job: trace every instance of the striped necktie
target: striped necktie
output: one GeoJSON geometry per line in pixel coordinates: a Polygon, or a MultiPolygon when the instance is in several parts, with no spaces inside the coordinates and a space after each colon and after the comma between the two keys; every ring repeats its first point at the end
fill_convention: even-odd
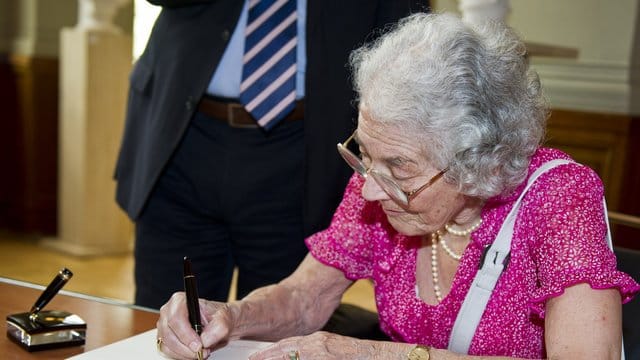
{"type": "Polygon", "coordinates": [[[240,101],[263,129],[269,130],[294,109],[295,105],[297,23],[296,0],[250,0],[248,18],[245,36],[245,50],[243,60],[243,72],[240,90],[240,101]]]}

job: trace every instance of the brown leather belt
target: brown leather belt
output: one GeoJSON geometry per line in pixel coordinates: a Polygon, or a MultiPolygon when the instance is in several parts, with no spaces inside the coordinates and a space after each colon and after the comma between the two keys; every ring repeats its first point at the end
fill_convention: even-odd
{"type": "MultiPolygon", "coordinates": [[[[242,104],[235,102],[221,101],[208,96],[203,96],[200,101],[197,110],[209,117],[227,123],[230,127],[241,128],[257,128],[259,127],[254,119],[244,108],[242,104]]],[[[304,100],[297,100],[293,111],[288,114],[281,122],[288,122],[302,120],[304,116],[304,100]]]]}

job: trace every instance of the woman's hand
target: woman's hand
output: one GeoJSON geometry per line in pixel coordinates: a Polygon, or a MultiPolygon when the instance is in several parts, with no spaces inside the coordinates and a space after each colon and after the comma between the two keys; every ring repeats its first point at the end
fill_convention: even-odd
{"type": "MultiPolygon", "coordinates": [[[[188,319],[186,300],[184,292],[175,293],[171,298],[160,310],[160,317],[157,323],[158,337],[163,340],[159,346],[165,355],[177,359],[195,359],[199,350],[204,348],[203,355],[206,357],[214,350],[224,345],[229,341],[241,338],[247,338],[272,341],[299,334],[308,334],[322,327],[337,307],[344,292],[353,281],[345,277],[341,271],[323,264],[308,255],[295,272],[280,283],[263,287],[255,290],[241,300],[229,303],[216,302],[199,299],[201,318],[204,329],[200,337],[192,328],[188,319]]],[[[343,344],[353,346],[359,342],[355,339],[324,333],[300,338],[308,353],[315,351],[315,347],[322,347],[324,342],[332,350],[340,349],[343,344]]],[[[320,349],[319,354],[328,354],[320,349]]]]}
{"type": "Polygon", "coordinates": [[[408,345],[404,344],[378,341],[362,340],[321,331],[307,336],[293,337],[282,340],[276,343],[271,346],[253,354],[248,358],[251,360],[267,360],[271,359],[288,360],[300,359],[301,360],[342,360],[370,358],[396,358],[401,354],[406,353],[408,345]]]}
{"type": "Polygon", "coordinates": [[[233,325],[232,313],[227,304],[199,299],[201,318],[204,329],[200,337],[189,324],[185,292],[176,292],[171,298],[160,310],[160,317],[157,323],[157,337],[162,340],[161,350],[164,355],[177,359],[197,359],[197,352],[202,349],[204,358],[208,357],[211,351],[219,345],[226,343],[229,339],[233,325]]]}

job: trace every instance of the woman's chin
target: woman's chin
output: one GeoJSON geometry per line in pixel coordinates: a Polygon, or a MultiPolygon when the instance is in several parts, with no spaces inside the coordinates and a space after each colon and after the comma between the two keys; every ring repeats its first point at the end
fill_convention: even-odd
{"type": "Polygon", "coordinates": [[[388,221],[395,230],[404,235],[409,236],[421,236],[427,233],[421,228],[405,220],[405,218],[397,216],[387,216],[388,221]]]}

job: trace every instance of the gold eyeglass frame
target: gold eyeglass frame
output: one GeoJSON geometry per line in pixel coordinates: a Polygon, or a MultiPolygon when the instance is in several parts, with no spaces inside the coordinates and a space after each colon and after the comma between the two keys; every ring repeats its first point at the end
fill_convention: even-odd
{"type": "Polygon", "coordinates": [[[423,185],[416,189],[409,191],[403,190],[397,182],[391,176],[379,172],[371,168],[367,168],[362,159],[347,148],[349,143],[355,136],[356,132],[354,131],[351,136],[342,143],[337,143],[337,150],[348,165],[355,171],[365,178],[370,174],[382,189],[395,201],[404,207],[408,207],[411,200],[424,190],[433,185],[438,180],[448,171],[448,167],[442,170],[432,177],[423,185]]]}

